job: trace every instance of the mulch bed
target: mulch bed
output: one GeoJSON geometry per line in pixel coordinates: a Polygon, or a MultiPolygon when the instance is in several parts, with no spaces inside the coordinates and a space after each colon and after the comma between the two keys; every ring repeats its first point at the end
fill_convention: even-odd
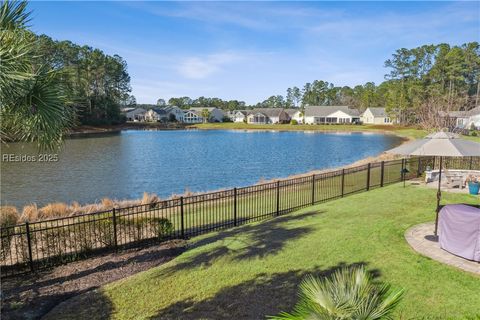
{"type": "Polygon", "coordinates": [[[116,253],[112,253],[68,264],[33,274],[29,274],[11,278],[2,279],[1,288],[1,316],[2,320],[19,319],[39,319],[60,303],[75,296],[97,288],[107,283],[127,277],[134,274],[168,262],[185,250],[185,241],[175,240],[164,244],[141,249],[131,249],[116,253]]]}

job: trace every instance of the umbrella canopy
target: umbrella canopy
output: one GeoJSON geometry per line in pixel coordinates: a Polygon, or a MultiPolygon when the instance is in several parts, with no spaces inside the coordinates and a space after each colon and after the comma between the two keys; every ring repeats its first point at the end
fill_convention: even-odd
{"type": "Polygon", "coordinates": [[[440,160],[439,179],[437,195],[437,211],[434,234],[437,235],[438,223],[438,213],[440,208],[441,190],[442,161],[443,157],[455,157],[480,156],[480,143],[459,139],[457,135],[447,132],[437,132],[427,135],[425,138],[406,143],[396,148],[387,151],[387,153],[403,155],[420,156],[439,156],[440,160]]]}
{"type": "Polygon", "coordinates": [[[462,139],[459,139],[457,135],[447,132],[438,132],[429,135],[422,139],[416,140],[402,145],[396,148],[387,151],[387,153],[417,156],[436,156],[451,157],[474,156],[480,156],[480,143],[475,142],[462,139]]]}

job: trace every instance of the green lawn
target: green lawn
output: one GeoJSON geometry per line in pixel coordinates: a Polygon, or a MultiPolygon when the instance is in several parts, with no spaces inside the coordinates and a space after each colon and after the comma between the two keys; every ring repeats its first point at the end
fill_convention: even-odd
{"type": "MultiPolygon", "coordinates": [[[[428,132],[424,130],[411,127],[407,127],[392,125],[311,125],[301,125],[279,124],[272,124],[260,125],[240,123],[206,123],[204,124],[197,124],[189,127],[201,129],[238,129],[251,130],[255,129],[260,130],[271,130],[294,131],[312,130],[315,131],[349,131],[384,132],[391,133],[404,138],[413,139],[423,138],[428,132]]],[[[475,141],[480,142],[480,137],[462,136],[462,138],[475,141]]]]}
{"type": "MultiPolygon", "coordinates": [[[[437,319],[462,318],[480,316],[480,277],[447,266],[415,253],[404,240],[404,231],[410,226],[434,219],[435,190],[410,185],[404,189],[400,183],[310,207],[276,218],[198,237],[190,240],[190,249],[172,261],[164,265],[103,287],[97,291],[77,297],[66,304],[53,315],[66,319],[101,319],[109,317],[124,319],[260,319],[283,310],[290,310],[296,300],[297,285],[306,274],[325,275],[341,265],[365,264],[368,269],[378,274],[378,279],[406,289],[406,295],[397,312],[397,319],[437,319]]],[[[467,195],[444,194],[444,202],[460,202],[479,203],[479,198],[467,195]]]]}

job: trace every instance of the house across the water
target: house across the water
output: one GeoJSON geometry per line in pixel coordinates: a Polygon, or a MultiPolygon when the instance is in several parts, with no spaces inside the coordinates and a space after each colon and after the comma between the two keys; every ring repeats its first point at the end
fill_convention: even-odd
{"type": "Polygon", "coordinates": [[[347,106],[306,106],[305,109],[305,124],[343,124],[360,123],[360,114],[358,110],[347,106]]]}
{"type": "Polygon", "coordinates": [[[362,122],[365,124],[389,125],[393,123],[391,118],[390,118],[386,112],[385,108],[375,107],[368,107],[364,112],[361,117],[362,122]]]}
{"type": "Polygon", "coordinates": [[[296,108],[297,109],[284,109],[287,114],[288,114],[290,118],[290,122],[292,120],[294,120],[299,124],[303,124],[304,120],[303,113],[300,109],[296,108]]]}
{"type": "Polygon", "coordinates": [[[289,115],[281,108],[255,108],[248,113],[247,118],[247,123],[252,124],[268,124],[289,123],[290,119],[289,115]]]}
{"type": "Polygon", "coordinates": [[[443,112],[440,112],[440,115],[443,119],[446,126],[451,128],[464,129],[468,130],[472,128],[473,125],[476,129],[480,129],[480,106],[479,106],[467,111],[452,111],[447,113],[443,112]]]}
{"type": "Polygon", "coordinates": [[[143,121],[145,120],[145,116],[146,110],[142,108],[128,107],[130,108],[124,108],[120,111],[125,114],[127,121],[143,121]]]}

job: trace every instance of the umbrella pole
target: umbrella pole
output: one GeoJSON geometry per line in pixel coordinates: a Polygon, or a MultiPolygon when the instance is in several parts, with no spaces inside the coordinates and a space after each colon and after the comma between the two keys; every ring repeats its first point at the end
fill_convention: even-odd
{"type": "Polygon", "coordinates": [[[437,194],[437,202],[436,213],[435,226],[434,235],[436,236],[438,235],[437,230],[438,232],[438,221],[440,208],[441,192],[441,183],[442,165],[442,158],[444,157],[440,157],[440,159],[439,178],[437,194]]]}

